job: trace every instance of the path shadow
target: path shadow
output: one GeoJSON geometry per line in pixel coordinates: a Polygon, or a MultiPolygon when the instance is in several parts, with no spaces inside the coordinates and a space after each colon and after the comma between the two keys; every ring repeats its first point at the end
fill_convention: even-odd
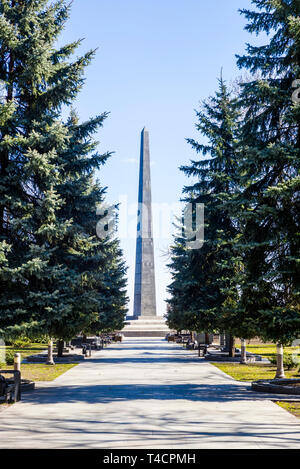
{"type": "Polygon", "coordinates": [[[40,388],[35,392],[24,396],[24,400],[28,403],[35,404],[76,403],[108,403],[118,401],[147,400],[185,400],[190,401],[213,402],[243,401],[261,399],[261,395],[250,390],[247,385],[237,385],[233,383],[227,383],[223,385],[196,384],[160,385],[144,384],[128,385],[93,385],[71,386],[53,386],[46,388],[40,388]]]}
{"type": "MultiPolygon", "coordinates": [[[[153,345],[148,347],[145,345],[144,347],[144,345],[140,347],[128,345],[127,347],[121,346],[109,345],[108,348],[103,349],[106,350],[113,350],[124,351],[124,352],[132,350],[136,350],[140,351],[147,350],[157,350],[165,352],[171,351],[172,350],[167,348],[167,347],[160,346],[154,347],[153,345]]],[[[182,350],[179,348],[178,347],[177,350],[182,350]]],[[[176,348],[171,349],[174,351],[176,348]]]]}
{"type": "Polygon", "coordinates": [[[155,415],[143,408],[137,408],[134,413],[124,405],[117,409],[110,409],[109,414],[105,414],[100,410],[91,410],[78,414],[63,412],[59,415],[55,413],[35,415],[28,426],[28,416],[20,417],[12,415],[4,422],[0,422],[1,441],[0,448],[45,448],[80,449],[113,448],[140,449],[161,447],[173,449],[178,448],[185,449],[193,447],[225,449],[229,447],[254,448],[300,448],[299,432],[300,428],[299,423],[267,422],[260,423],[245,421],[236,422],[234,412],[230,422],[230,412],[225,419],[221,412],[218,419],[214,414],[213,421],[208,414],[203,416],[197,413],[193,416],[189,411],[179,407],[178,412],[170,411],[166,408],[155,415]],[[22,437],[19,433],[22,427],[22,437]]]}
{"type": "MultiPolygon", "coordinates": [[[[157,339],[145,340],[144,339],[138,340],[129,340],[125,339],[121,344],[125,346],[136,345],[144,346],[151,345],[165,344],[165,346],[168,346],[169,344],[165,339],[161,339],[155,340],[157,339]]],[[[174,342],[171,343],[174,344],[174,342]]]]}
{"type": "Polygon", "coordinates": [[[89,361],[94,363],[105,364],[115,364],[124,365],[132,363],[133,364],[156,364],[169,363],[167,364],[178,363],[178,364],[187,363],[191,364],[195,361],[198,363],[205,360],[202,358],[198,358],[197,356],[185,357],[172,356],[168,357],[165,356],[161,357],[157,356],[157,354],[153,354],[153,357],[143,357],[143,356],[135,358],[128,358],[130,357],[122,358],[107,358],[104,356],[100,358],[95,358],[89,361]]]}

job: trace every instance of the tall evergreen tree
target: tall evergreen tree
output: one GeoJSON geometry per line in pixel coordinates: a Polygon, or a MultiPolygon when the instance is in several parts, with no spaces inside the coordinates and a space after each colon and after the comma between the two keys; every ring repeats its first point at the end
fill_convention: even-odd
{"type": "MultiPolygon", "coordinates": [[[[72,62],[70,57],[81,42],[77,41],[57,50],[53,47],[69,15],[70,6],[63,0],[56,1],[51,4],[46,0],[9,0],[0,2],[0,46],[1,50],[0,67],[0,78],[5,85],[5,102],[1,103],[0,180],[0,285],[1,289],[0,320],[0,332],[9,336],[22,334],[35,335],[41,331],[61,339],[69,338],[98,319],[104,303],[96,281],[101,271],[102,278],[110,274],[112,258],[120,268],[120,283],[124,286],[124,268],[114,241],[96,239],[96,206],[103,201],[104,190],[93,179],[95,171],[104,163],[109,155],[97,155],[91,136],[103,122],[105,114],[80,125],[73,115],[65,125],[61,120],[62,105],[70,105],[83,85],[83,73],[93,56],[93,50],[72,62]]],[[[123,291],[114,298],[120,309],[119,313],[123,318],[126,300],[123,291]]]]}
{"type": "Polygon", "coordinates": [[[73,277],[77,279],[73,286],[72,299],[72,309],[69,315],[56,317],[56,323],[52,325],[53,329],[52,335],[60,340],[61,345],[80,331],[93,330],[96,323],[99,328],[96,332],[109,328],[113,329],[123,327],[126,311],[125,307],[127,300],[125,292],[126,281],[125,277],[126,269],[122,260],[122,253],[118,246],[118,240],[109,235],[104,238],[99,239],[96,234],[96,213],[104,204],[105,190],[95,178],[95,173],[109,158],[110,154],[99,155],[96,149],[98,144],[93,139],[93,135],[107,117],[106,113],[81,124],[73,110],[67,124],[69,139],[66,149],[59,155],[58,164],[63,170],[63,178],[55,190],[65,202],[57,214],[58,220],[73,220],[65,237],[57,247],[53,261],[57,264],[62,264],[67,267],[68,271],[73,273],[73,277]]]}
{"type": "MultiPolygon", "coordinates": [[[[59,180],[55,159],[58,148],[62,148],[67,143],[67,134],[64,126],[57,121],[61,106],[76,95],[76,82],[80,79],[84,64],[67,64],[63,59],[70,53],[61,51],[61,57],[51,47],[64,24],[68,10],[60,1],[48,8],[45,1],[13,1],[2,1],[0,5],[1,37],[0,79],[5,83],[7,103],[15,109],[1,128],[0,157],[1,164],[0,225],[0,233],[2,250],[1,287],[3,294],[1,301],[1,325],[6,328],[6,332],[14,333],[33,331],[38,322],[37,313],[43,318],[51,310],[63,315],[70,306],[64,300],[71,278],[66,279],[64,269],[59,265],[51,266],[49,262],[53,252],[53,242],[64,234],[68,228],[68,222],[59,223],[55,216],[55,212],[62,202],[53,188],[59,180]],[[61,73],[65,67],[65,76],[61,73]]],[[[89,61],[90,55],[85,58],[84,63],[89,61]]]]}
{"type": "MultiPolygon", "coordinates": [[[[238,264],[233,247],[233,241],[238,231],[237,225],[231,217],[227,205],[237,186],[236,154],[238,149],[236,143],[239,115],[236,99],[231,96],[222,77],[219,81],[219,91],[208,102],[204,102],[201,110],[197,112],[198,122],[196,127],[207,140],[205,144],[188,139],[193,148],[202,155],[201,159],[181,168],[187,176],[196,178],[196,182],[192,185],[184,188],[186,202],[201,203],[205,204],[205,237],[204,246],[200,249],[186,251],[177,245],[174,249],[173,267],[177,270],[175,278],[179,287],[180,302],[185,298],[184,308],[193,325],[194,330],[212,332],[225,326],[233,333],[235,324],[231,317],[227,322],[225,312],[234,308],[238,299],[237,286],[231,282],[238,264]],[[184,262],[188,266],[182,271],[182,258],[189,259],[184,262]]],[[[175,282],[170,288],[172,294],[179,295],[174,289],[175,282]]]]}
{"type": "MultiPolygon", "coordinates": [[[[300,160],[300,105],[292,101],[293,83],[300,75],[300,4],[298,0],[253,0],[256,11],[242,10],[248,21],[247,30],[251,33],[265,32],[271,36],[269,42],[262,46],[248,46],[246,55],[238,58],[238,66],[247,68],[252,72],[260,72],[260,77],[244,85],[241,98],[245,111],[245,122],[243,128],[243,157],[241,161],[244,190],[239,202],[240,220],[245,226],[241,247],[246,255],[245,272],[242,288],[242,305],[247,317],[258,324],[265,339],[277,342],[280,350],[282,344],[286,344],[299,335],[300,329],[299,290],[300,274],[299,265],[300,240],[299,236],[300,192],[299,164],[300,160]]],[[[283,377],[282,362],[280,358],[277,377],[283,377]]]]}
{"type": "Polygon", "coordinates": [[[170,329],[174,329],[178,331],[187,330],[196,330],[195,318],[196,317],[190,314],[189,309],[191,305],[190,296],[190,285],[194,286],[190,279],[190,253],[186,244],[186,236],[183,225],[179,227],[177,225],[178,233],[170,250],[171,260],[168,266],[171,272],[172,281],[168,288],[168,292],[170,293],[170,297],[167,302],[168,304],[166,319],[170,329]]]}

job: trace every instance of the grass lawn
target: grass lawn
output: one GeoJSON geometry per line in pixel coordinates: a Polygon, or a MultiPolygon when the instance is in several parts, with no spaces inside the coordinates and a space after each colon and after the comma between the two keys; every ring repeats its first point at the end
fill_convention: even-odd
{"type": "MultiPolygon", "coordinates": [[[[253,381],[259,379],[271,379],[275,377],[276,371],[276,367],[267,364],[257,365],[256,364],[242,365],[238,363],[211,363],[215,366],[238,381],[253,381]]],[[[283,402],[279,401],[275,403],[300,419],[300,402],[283,402]]],[[[287,378],[300,378],[300,371],[294,370],[286,370],[285,373],[287,378]]]]}
{"type": "MultiPolygon", "coordinates": [[[[276,372],[276,366],[269,364],[254,364],[242,365],[238,363],[211,363],[215,366],[238,381],[244,381],[249,382],[260,379],[271,379],[275,378],[276,372]]],[[[249,344],[247,347],[247,351],[268,358],[276,355],[276,345],[272,344],[264,344],[254,345],[249,344]]],[[[279,401],[275,403],[300,419],[300,402],[283,402],[279,401]]],[[[300,370],[295,369],[291,370],[285,370],[285,374],[287,378],[300,378],[300,370]]],[[[285,347],[283,351],[287,354],[291,354],[298,349],[299,351],[299,347],[285,347]]],[[[240,348],[241,343],[236,343],[236,347],[240,348]]]]}
{"type": "MultiPolygon", "coordinates": [[[[215,366],[238,381],[253,381],[259,379],[271,379],[275,378],[276,370],[276,366],[272,365],[264,364],[259,365],[255,364],[242,365],[238,363],[224,363],[211,363],[215,366]]],[[[300,374],[297,370],[286,370],[285,373],[287,378],[299,378],[300,374]]]]}
{"type": "Polygon", "coordinates": [[[21,353],[21,359],[27,358],[26,357],[34,354],[38,354],[46,350],[47,350],[47,344],[33,343],[30,344],[21,348],[17,348],[13,346],[6,346],[6,350],[10,350],[14,353],[21,353]]]}
{"type": "Polygon", "coordinates": [[[299,418],[300,418],[300,402],[283,402],[279,401],[275,403],[292,414],[299,418]]]}
{"type": "MultiPolygon", "coordinates": [[[[21,355],[21,360],[25,359],[26,357],[31,355],[38,354],[46,350],[47,350],[47,344],[33,343],[30,344],[20,348],[13,346],[7,346],[5,347],[7,351],[11,351],[12,354],[16,353],[20,353],[21,355]]],[[[0,347],[0,357],[4,356],[1,352],[4,348],[0,347]]],[[[4,368],[3,362],[1,365],[0,363],[0,367],[4,368]]]]}
{"type": "MultiPolygon", "coordinates": [[[[23,379],[27,379],[35,381],[51,381],[55,379],[70,369],[77,365],[77,363],[57,364],[53,366],[48,365],[41,363],[27,363],[25,364],[21,364],[21,374],[23,379]]],[[[12,346],[7,346],[6,349],[10,350],[14,353],[21,353],[21,361],[25,358],[30,355],[38,354],[47,349],[47,344],[32,343],[20,348],[12,346]]],[[[1,364],[0,369],[4,369],[8,370],[13,369],[12,365],[1,364]]]]}
{"type": "MultiPolygon", "coordinates": [[[[275,378],[276,372],[276,366],[272,364],[254,364],[242,365],[238,363],[217,362],[212,364],[238,381],[253,381],[259,379],[270,379],[275,378]]],[[[257,354],[265,358],[276,357],[276,344],[267,344],[261,343],[263,344],[247,344],[247,351],[254,354],[257,354]]],[[[300,371],[294,370],[285,370],[286,378],[300,378],[300,371]]],[[[284,354],[292,354],[300,348],[298,347],[284,347],[284,354]]],[[[237,341],[235,347],[240,348],[241,344],[237,341]]]]}
{"type": "MultiPolygon", "coordinates": [[[[248,352],[260,355],[265,358],[270,358],[268,357],[276,356],[276,345],[274,344],[261,344],[257,345],[253,344],[247,344],[246,348],[248,352]]],[[[295,351],[299,350],[299,347],[284,347],[284,353],[292,355],[295,351]]],[[[237,349],[241,347],[241,343],[237,342],[236,345],[237,349]]]]}
{"type": "MultiPolygon", "coordinates": [[[[32,364],[21,364],[21,375],[23,379],[28,379],[34,381],[52,381],[61,375],[77,365],[77,363],[69,364],[71,363],[65,364],[48,365],[44,364],[34,363],[32,364]]],[[[5,369],[9,370],[14,368],[12,366],[7,366],[6,364],[5,369]]]]}
{"type": "MultiPolygon", "coordinates": [[[[275,377],[276,373],[276,366],[272,364],[255,364],[241,365],[238,363],[230,363],[212,363],[217,367],[224,372],[231,376],[238,381],[251,381],[259,379],[271,379],[275,377]]],[[[265,358],[276,357],[276,344],[263,344],[255,345],[247,344],[247,351],[261,356],[265,358]]],[[[285,370],[286,378],[300,378],[300,372],[296,369],[291,370],[285,370]]],[[[284,347],[284,353],[288,354],[292,354],[300,348],[298,347],[284,347]]],[[[241,344],[237,342],[236,345],[239,349],[241,344]]]]}

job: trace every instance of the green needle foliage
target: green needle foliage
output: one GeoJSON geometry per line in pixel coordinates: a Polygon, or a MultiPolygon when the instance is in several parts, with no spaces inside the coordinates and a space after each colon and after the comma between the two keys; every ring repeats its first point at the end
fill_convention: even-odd
{"type": "Polygon", "coordinates": [[[0,1],[0,78],[3,84],[0,120],[0,285],[1,292],[0,313],[0,333],[6,337],[48,335],[62,340],[69,339],[97,321],[99,329],[106,327],[111,312],[113,325],[123,323],[126,310],[125,281],[125,270],[117,240],[108,238],[99,240],[96,235],[96,208],[104,202],[104,190],[95,178],[95,173],[110,155],[99,155],[96,150],[97,142],[93,141],[93,135],[103,123],[106,113],[81,124],[73,111],[65,124],[61,118],[62,108],[74,101],[84,82],[83,73],[95,53],[91,51],[73,61],[71,57],[81,41],[56,49],[54,45],[68,18],[70,6],[63,0],[50,3],[45,0],[0,1]],[[102,316],[106,310],[105,322],[102,316]]]}
{"type": "Polygon", "coordinates": [[[300,0],[252,0],[256,11],[242,10],[248,22],[246,29],[252,34],[268,33],[267,44],[255,47],[248,44],[246,56],[238,57],[238,66],[250,70],[251,78],[240,86],[237,100],[231,97],[222,79],[215,97],[204,103],[201,111],[197,113],[199,121],[197,128],[208,143],[202,144],[189,140],[192,146],[203,157],[198,161],[192,161],[191,165],[181,168],[187,176],[195,178],[192,185],[185,188],[186,201],[205,203],[205,241],[202,249],[189,251],[186,247],[184,236],[176,238],[172,250],[171,271],[174,279],[169,287],[170,295],[168,318],[169,322],[175,321],[182,328],[207,331],[226,330],[239,337],[250,338],[255,335],[282,344],[288,344],[300,335],[300,309],[299,305],[300,285],[300,179],[299,175],[300,155],[300,99],[294,89],[296,80],[300,78],[300,0]]]}
{"type": "Polygon", "coordinates": [[[189,267],[190,265],[190,253],[186,246],[186,239],[183,224],[178,227],[178,235],[175,237],[173,246],[171,246],[171,261],[168,266],[171,271],[172,279],[172,283],[168,286],[168,290],[171,296],[168,302],[166,320],[169,327],[171,329],[179,331],[186,330],[194,330],[196,326],[195,326],[192,315],[190,314],[189,309],[190,305],[193,305],[193,302],[189,301],[189,289],[191,284],[189,267]]]}
{"type": "Polygon", "coordinates": [[[300,105],[292,100],[294,80],[300,77],[300,1],[267,0],[252,2],[259,9],[255,11],[242,11],[248,21],[246,29],[252,33],[266,32],[271,36],[268,44],[259,47],[247,46],[248,54],[237,59],[239,65],[259,74],[259,78],[254,79],[242,87],[241,101],[245,111],[245,118],[242,130],[241,177],[244,189],[238,203],[239,219],[245,227],[240,247],[245,254],[245,267],[244,276],[241,286],[241,303],[247,317],[256,323],[265,339],[286,344],[299,335],[300,329],[299,289],[300,281],[300,264],[299,260],[300,244],[300,200],[299,196],[300,182],[299,174],[300,156],[300,105]]]}
{"type": "MultiPolygon", "coordinates": [[[[235,255],[232,244],[238,230],[238,226],[230,216],[227,205],[236,190],[237,184],[236,164],[238,120],[239,116],[236,99],[231,96],[222,77],[219,81],[219,89],[215,96],[204,102],[201,110],[197,112],[198,121],[196,128],[206,140],[205,144],[188,139],[194,150],[201,155],[201,159],[194,161],[188,166],[180,168],[189,177],[194,178],[194,184],[184,187],[185,201],[192,203],[201,203],[205,205],[205,237],[204,246],[200,249],[188,249],[184,239],[177,238],[176,242],[172,250],[172,261],[170,265],[173,275],[173,282],[169,288],[172,297],[170,301],[171,308],[181,311],[184,317],[185,329],[212,332],[218,328],[223,328],[227,308],[235,306],[238,298],[236,285],[232,285],[232,280],[238,265],[238,260],[235,255]]],[[[228,330],[233,329],[234,325],[232,320],[226,324],[228,330]]]]}

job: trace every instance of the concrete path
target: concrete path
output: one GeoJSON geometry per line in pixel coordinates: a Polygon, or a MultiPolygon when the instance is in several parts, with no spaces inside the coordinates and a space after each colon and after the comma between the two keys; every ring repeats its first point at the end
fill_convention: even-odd
{"type": "Polygon", "coordinates": [[[300,448],[300,421],[259,393],[253,393],[246,384],[237,383],[212,365],[196,357],[195,353],[182,350],[181,346],[169,344],[160,339],[127,339],[123,344],[113,345],[105,350],[94,353],[94,358],[82,363],[51,383],[44,383],[33,393],[24,394],[24,400],[0,413],[0,448],[104,448],[108,449],[165,448],[169,449],[220,448],[300,448]]]}

